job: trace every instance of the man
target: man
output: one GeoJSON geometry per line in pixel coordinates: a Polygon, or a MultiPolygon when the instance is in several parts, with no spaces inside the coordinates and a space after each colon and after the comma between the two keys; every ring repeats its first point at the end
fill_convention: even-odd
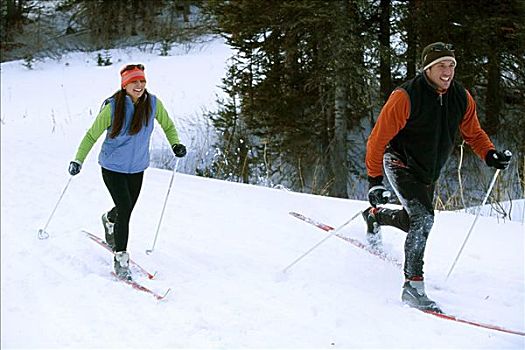
{"type": "Polygon", "coordinates": [[[463,138],[480,158],[485,159],[487,165],[504,170],[508,165],[512,154],[508,151],[498,152],[485,132],[481,129],[476,111],[476,103],[468,91],[453,79],[456,66],[456,59],[452,45],[439,42],[426,46],[422,53],[422,72],[415,77],[394,90],[383,107],[367,142],[366,163],[369,186],[369,201],[372,206],[362,213],[367,225],[367,239],[371,245],[380,248],[381,242],[380,225],[388,225],[396,227],[406,232],[404,272],[405,278],[402,294],[402,301],[412,307],[428,310],[440,311],[435,302],[428,298],[424,290],[423,271],[423,258],[427,239],[434,222],[433,200],[435,184],[445,163],[454,149],[456,136],[459,129],[463,138]],[[383,185],[383,167],[387,178],[403,206],[399,211],[377,206],[388,202],[390,194],[383,185]]]}

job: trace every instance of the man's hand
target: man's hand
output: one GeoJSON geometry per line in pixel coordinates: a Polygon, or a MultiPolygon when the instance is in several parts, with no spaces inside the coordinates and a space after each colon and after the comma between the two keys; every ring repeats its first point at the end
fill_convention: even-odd
{"type": "Polygon", "coordinates": [[[511,157],[512,155],[511,151],[507,150],[501,151],[491,150],[487,152],[485,159],[487,165],[491,167],[502,170],[507,168],[510,162],[511,157]]]}
{"type": "Polygon", "coordinates": [[[384,204],[388,203],[391,195],[391,192],[384,187],[385,186],[379,185],[381,186],[375,186],[369,189],[368,196],[370,204],[375,208],[380,204],[384,204]]]}
{"type": "Polygon", "coordinates": [[[379,176],[377,177],[368,177],[369,183],[369,187],[368,196],[370,204],[375,208],[380,204],[386,204],[390,200],[391,192],[384,187],[382,183],[383,179],[383,176],[379,176]]]}

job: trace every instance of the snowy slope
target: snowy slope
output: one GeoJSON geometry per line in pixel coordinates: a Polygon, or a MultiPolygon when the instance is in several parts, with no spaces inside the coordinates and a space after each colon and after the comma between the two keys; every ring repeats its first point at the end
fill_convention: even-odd
{"type": "MultiPolygon", "coordinates": [[[[1,167],[1,348],[364,348],[445,348],[524,349],[525,337],[497,332],[442,320],[402,306],[399,300],[403,279],[401,270],[333,236],[283,275],[282,269],[327,234],[288,215],[291,210],[299,211],[337,227],[366,206],[365,202],[328,198],[176,174],[154,253],[144,254],[151,246],[172,172],[153,168],[146,171],[142,193],[132,218],[129,251],[133,258],[158,274],[156,281],[140,280],[156,291],[173,290],[162,303],[111,278],[111,255],[83,236],[81,228],[101,234],[100,214],[111,207],[111,200],[104,186],[96,160],[101,141],[95,146],[79,175],[73,178],[47,230],[51,238],[38,241],[37,230],[43,227],[69,178],[67,167],[85,130],[89,127],[102,99],[114,91],[118,67],[102,68],[84,64],[88,57],[77,53],[62,62],[43,62],[30,72],[17,63],[2,63],[1,167]]],[[[450,279],[444,279],[475,216],[463,213],[439,212],[429,241],[426,260],[427,292],[448,312],[466,318],[525,332],[524,227],[520,222],[504,222],[488,217],[481,217],[450,279]]],[[[188,56],[160,57],[134,52],[121,54],[123,61],[144,62],[151,83],[148,88],[159,96],[176,122],[214,101],[228,49],[218,42],[188,56]]],[[[386,227],[383,232],[387,252],[402,261],[404,233],[386,227]]],[[[363,240],[365,225],[359,218],[341,233],[363,240]]],[[[160,133],[154,142],[164,142],[160,133]]],[[[183,141],[193,136],[183,133],[183,141]]]]}

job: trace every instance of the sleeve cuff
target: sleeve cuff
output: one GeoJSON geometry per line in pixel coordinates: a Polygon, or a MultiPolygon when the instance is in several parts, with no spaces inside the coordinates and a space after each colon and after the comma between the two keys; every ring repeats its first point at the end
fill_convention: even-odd
{"type": "Polygon", "coordinates": [[[379,176],[375,177],[368,176],[369,188],[369,189],[376,186],[382,186],[383,184],[383,176],[379,176]]]}

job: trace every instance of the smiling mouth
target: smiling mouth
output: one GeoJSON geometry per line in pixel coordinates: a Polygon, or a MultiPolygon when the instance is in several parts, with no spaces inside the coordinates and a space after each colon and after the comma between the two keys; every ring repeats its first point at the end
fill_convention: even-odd
{"type": "Polygon", "coordinates": [[[139,93],[143,91],[143,89],[133,89],[133,91],[139,93]]]}

